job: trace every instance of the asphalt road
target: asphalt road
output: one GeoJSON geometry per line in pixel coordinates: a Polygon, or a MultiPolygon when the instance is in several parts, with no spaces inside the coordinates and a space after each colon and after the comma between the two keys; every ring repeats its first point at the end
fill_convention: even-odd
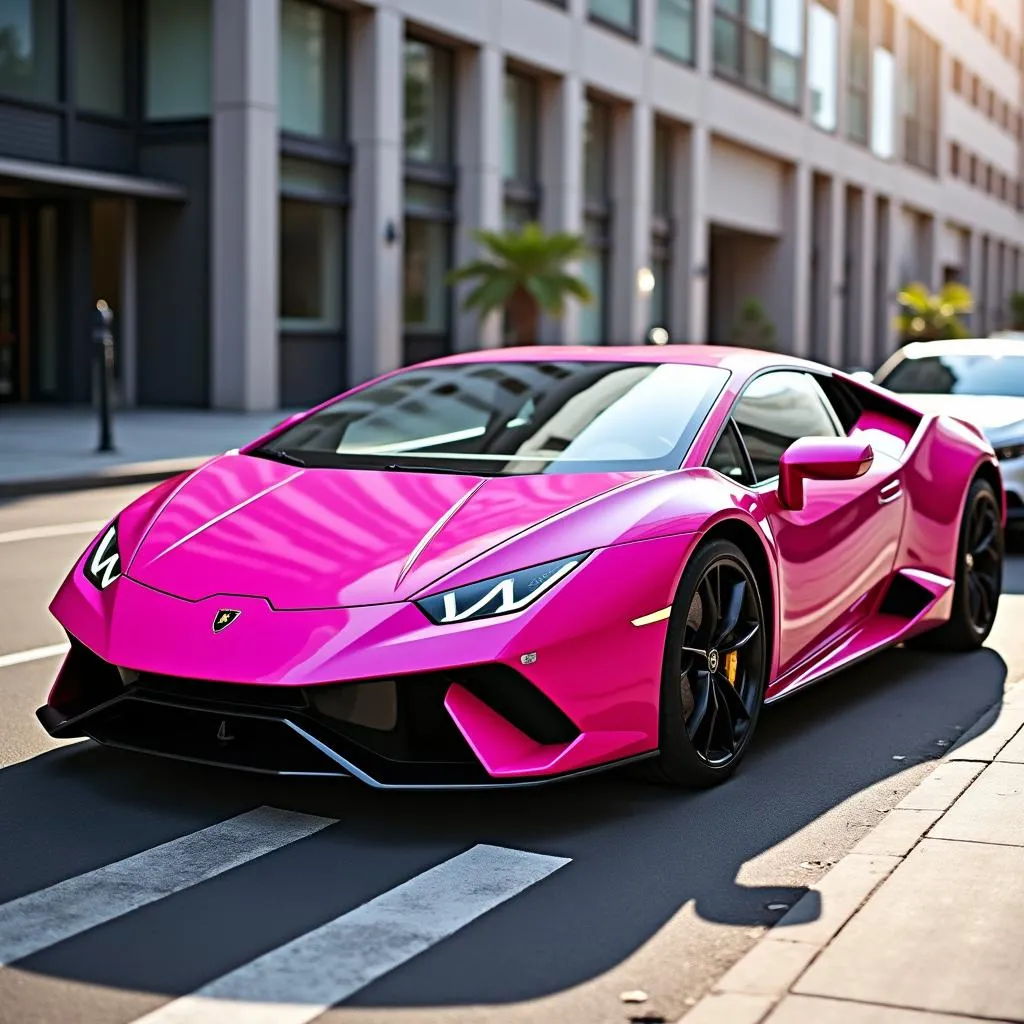
{"type": "Polygon", "coordinates": [[[620,773],[538,790],[472,794],[388,794],[349,783],[276,782],[101,749],[86,741],[54,744],[34,721],[60,659],[45,651],[64,639],[45,609],[50,597],[95,527],[140,489],[119,489],[13,501],[0,508],[0,966],[0,1024],[131,1022],[249,1022],[254,1011],[236,1000],[255,993],[273,1009],[259,1020],[397,1024],[674,1021],[828,868],[906,793],[935,759],[1024,673],[1024,557],[1011,558],[999,620],[988,648],[969,656],[938,657],[902,650],[891,651],[767,711],[743,769],[730,783],[711,792],[688,794],[656,789],[620,773]],[[639,988],[649,995],[643,1004],[623,1003],[621,993],[639,988]]]}

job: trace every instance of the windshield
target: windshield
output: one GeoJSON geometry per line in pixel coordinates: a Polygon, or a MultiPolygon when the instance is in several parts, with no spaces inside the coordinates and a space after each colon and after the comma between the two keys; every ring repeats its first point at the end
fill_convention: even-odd
{"type": "Polygon", "coordinates": [[[904,359],[879,383],[892,391],[910,394],[945,394],[987,396],[1024,396],[1024,356],[1011,355],[1007,356],[958,354],[904,359]]]}
{"type": "Polygon", "coordinates": [[[290,427],[250,454],[321,467],[432,471],[490,475],[677,469],[730,375],[723,369],[698,365],[573,361],[480,362],[411,368],[337,400],[296,425],[290,427]]]}

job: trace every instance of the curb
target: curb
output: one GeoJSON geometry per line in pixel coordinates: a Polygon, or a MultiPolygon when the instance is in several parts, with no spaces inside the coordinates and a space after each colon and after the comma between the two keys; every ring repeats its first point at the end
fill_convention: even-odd
{"type": "Polygon", "coordinates": [[[984,713],[936,764],[935,770],[920,782],[750,948],[676,1024],[762,1024],[784,999],[803,998],[791,993],[795,984],[835,937],[985,769],[1024,726],[1024,681],[984,713]]]}
{"type": "Polygon", "coordinates": [[[48,477],[33,477],[0,481],[0,499],[85,490],[142,483],[158,482],[181,473],[194,470],[210,459],[213,455],[191,457],[114,465],[82,473],[48,477]]]}

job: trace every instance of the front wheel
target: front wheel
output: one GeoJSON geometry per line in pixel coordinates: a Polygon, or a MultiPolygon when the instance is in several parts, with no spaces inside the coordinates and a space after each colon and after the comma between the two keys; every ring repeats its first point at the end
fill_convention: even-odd
{"type": "Polygon", "coordinates": [[[659,755],[649,766],[656,781],[677,786],[707,787],[725,780],[736,769],[750,742],[762,708],[768,673],[768,632],[756,577],[744,553],[732,543],[718,539],[700,547],[682,575],[669,622],[661,683],[659,755]]]}
{"type": "Polygon", "coordinates": [[[970,487],[960,528],[951,617],[944,625],[914,638],[914,647],[951,651],[968,651],[981,647],[990,633],[996,616],[1002,585],[1004,541],[999,500],[991,483],[978,477],[970,487]]]}

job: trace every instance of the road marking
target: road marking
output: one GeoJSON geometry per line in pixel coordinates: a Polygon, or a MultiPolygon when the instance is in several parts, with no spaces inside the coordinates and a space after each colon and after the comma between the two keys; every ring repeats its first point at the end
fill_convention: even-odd
{"type": "Polygon", "coordinates": [[[0,669],[63,655],[69,650],[69,644],[63,643],[38,648],[0,655],[0,669]]]}
{"type": "Polygon", "coordinates": [[[213,981],[188,996],[173,1001],[137,1020],[138,1024],[307,1024],[335,1005],[569,863],[569,859],[480,844],[373,899],[358,908],[259,957],[213,981]]]}
{"type": "Polygon", "coordinates": [[[262,807],[0,905],[0,968],[78,934],[223,873],[335,824],[335,820],[266,807],[262,807]]]}
{"type": "Polygon", "coordinates": [[[81,522],[22,529],[0,533],[0,544],[13,543],[84,534],[91,534],[96,533],[106,525],[106,520],[97,521],[81,522]]]}

